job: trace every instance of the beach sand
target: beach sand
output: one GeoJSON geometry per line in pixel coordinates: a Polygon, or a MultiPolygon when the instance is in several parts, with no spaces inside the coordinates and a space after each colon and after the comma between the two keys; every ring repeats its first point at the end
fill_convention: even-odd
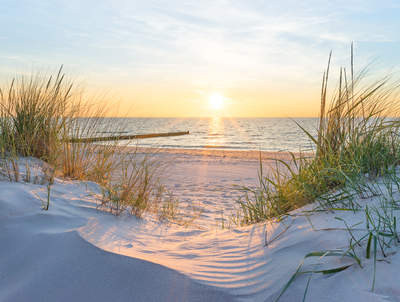
{"type": "MultiPolygon", "coordinates": [[[[348,242],[348,233],[339,230],[344,224],[334,217],[339,216],[352,224],[362,220],[361,213],[344,212],[334,213],[317,213],[307,218],[303,215],[294,215],[305,209],[311,209],[313,205],[294,211],[292,216],[281,222],[271,222],[242,227],[221,228],[221,214],[226,217],[234,212],[240,192],[232,187],[242,185],[251,186],[257,184],[258,152],[248,153],[245,159],[235,152],[157,150],[154,156],[168,164],[163,176],[165,183],[184,204],[193,203],[204,210],[197,220],[187,226],[170,223],[162,223],[149,214],[141,220],[128,215],[114,216],[96,209],[96,192],[98,188],[95,183],[57,180],[52,190],[50,211],[40,211],[40,198],[45,199],[46,193],[45,187],[33,184],[0,182],[0,301],[111,301],[274,301],[308,252],[345,247],[348,242]],[[339,228],[335,231],[321,232],[314,229],[339,228]]],[[[394,253],[389,259],[392,264],[382,261],[377,263],[376,290],[371,292],[373,261],[363,259],[363,268],[354,265],[349,269],[329,277],[318,274],[313,275],[306,301],[399,301],[398,281],[399,255],[394,253]]],[[[279,301],[298,301],[302,298],[309,277],[301,275],[279,301]]],[[[350,259],[326,259],[324,265],[334,267],[355,262],[350,259]]],[[[375,202],[373,198],[358,201],[363,204],[375,202]]]]}
{"type": "Polygon", "coordinates": [[[291,154],[283,152],[272,152],[202,149],[157,149],[143,148],[131,149],[127,150],[134,150],[139,154],[150,154],[159,162],[165,163],[165,167],[162,171],[161,181],[175,196],[183,206],[194,206],[202,210],[201,216],[195,220],[196,224],[207,228],[217,226],[221,227],[221,218],[225,221],[224,225],[229,224],[229,217],[236,214],[238,209],[238,201],[244,194],[240,189],[244,186],[251,187],[257,186],[259,182],[260,160],[261,156],[263,167],[263,172],[266,176],[276,164],[275,159],[283,160],[287,162],[291,161],[291,154]]]}

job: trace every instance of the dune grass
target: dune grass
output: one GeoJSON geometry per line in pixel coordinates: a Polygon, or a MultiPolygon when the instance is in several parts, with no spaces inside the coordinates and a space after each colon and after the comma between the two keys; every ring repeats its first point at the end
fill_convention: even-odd
{"type": "Polygon", "coordinates": [[[313,202],[317,201],[325,208],[335,208],[338,202],[347,203],[348,196],[341,194],[336,195],[328,194],[350,183],[357,183],[362,185],[364,179],[370,179],[385,174],[391,168],[400,162],[399,111],[400,102],[396,98],[398,91],[398,86],[390,81],[390,77],[385,77],[375,82],[363,84],[367,73],[367,68],[355,75],[353,64],[353,52],[352,50],[350,72],[345,68],[340,68],[339,82],[329,102],[328,97],[328,80],[331,58],[330,54],[327,68],[324,73],[322,82],[320,115],[317,138],[313,136],[299,124],[298,125],[310,139],[315,148],[314,154],[310,155],[305,153],[298,155],[292,154],[292,159],[288,161],[276,160],[276,166],[271,175],[263,175],[262,159],[260,163],[259,186],[255,188],[243,187],[243,198],[239,200],[240,210],[239,215],[241,224],[250,224],[281,216],[292,210],[313,202]]]}
{"type": "MultiPolygon", "coordinates": [[[[119,214],[127,209],[131,214],[141,217],[144,211],[152,209],[156,203],[159,207],[169,208],[163,202],[168,203],[168,198],[160,195],[159,169],[160,165],[148,156],[139,155],[134,148],[129,150],[124,150],[117,140],[104,144],[85,142],[72,142],[70,138],[82,138],[99,136],[102,131],[117,137],[123,125],[105,117],[110,113],[104,102],[89,102],[81,91],[73,85],[72,81],[67,80],[61,67],[55,76],[44,77],[40,75],[24,76],[12,80],[9,85],[0,90],[0,153],[2,165],[2,173],[11,181],[21,181],[18,164],[19,157],[35,157],[46,163],[43,167],[43,174],[47,180],[47,200],[43,207],[46,211],[49,207],[51,194],[51,187],[55,176],[80,180],[89,180],[98,183],[102,189],[101,206],[107,206],[114,214],[119,214]]],[[[29,172],[29,166],[25,170],[24,180],[30,179],[29,172]]]]}
{"type": "Polygon", "coordinates": [[[328,83],[331,55],[322,82],[320,115],[316,138],[299,124],[314,146],[314,154],[291,154],[291,160],[276,160],[276,165],[271,174],[263,175],[262,159],[260,157],[259,186],[255,188],[243,187],[244,196],[239,202],[240,210],[235,219],[241,224],[250,224],[272,219],[281,221],[289,215],[296,216],[289,211],[314,202],[313,210],[298,215],[310,215],[316,211],[351,211],[362,214],[363,220],[353,224],[339,217],[335,218],[343,223],[343,227],[334,230],[345,233],[349,239],[348,246],[328,250],[311,251],[305,255],[297,268],[278,294],[275,301],[279,301],[298,277],[308,275],[308,280],[304,291],[303,302],[307,299],[310,283],[314,275],[319,274],[329,275],[339,273],[353,266],[363,267],[363,263],[372,258],[371,292],[375,290],[377,262],[385,259],[400,243],[397,224],[400,207],[399,201],[400,184],[398,167],[400,162],[400,131],[398,85],[387,76],[371,83],[366,76],[368,70],[364,69],[356,75],[354,69],[352,47],[351,56],[350,72],[345,68],[340,68],[338,82],[330,100],[328,98],[328,83]],[[332,257],[338,259],[349,258],[353,263],[330,267],[328,259],[332,257]],[[361,200],[371,198],[369,203],[361,203],[361,200]],[[310,259],[317,259],[317,265],[314,260],[308,263],[310,259]]]}
{"type": "MultiPolygon", "coordinates": [[[[351,209],[345,206],[336,208],[335,211],[347,211],[351,210],[360,214],[358,223],[352,223],[340,217],[335,217],[335,219],[343,223],[343,228],[318,229],[318,231],[331,231],[344,232],[348,238],[348,243],[346,246],[329,250],[324,250],[314,251],[306,254],[293,274],[277,296],[275,301],[279,301],[292,284],[301,276],[308,275],[308,281],[304,291],[303,301],[306,301],[307,294],[309,290],[309,286],[313,275],[320,274],[326,275],[339,273],[351,267],[356,266],[363,268],[364,264],[372,260],[371,291],[375,291],[376,281],[377,261],[384,261],[389,262],[388,257],[396,252],[396,248],[400,245],[400,239],[397,222],[400,212],[400,204],[399,200],[400,184],[399,171],[397,167],[392,167],[382,176],[364,184],[363,191],[367,196],[375,198],[371,204],[358,205],[358,207],[351,209]],[[327,260],[332,257],[339,261],[345,258],[352,260],[352,262],[337,266],[336,262],[332,267],[332,261],[327,260]],[[308,263],[308,259],[318,259],[317,263],[308,263]]],[[[347,196],[358,195],[361,189],[353,183],[345,187],[347,196]]],[[[316,230],[312,224],[310,222],[312,229],[316,230]]],[[[351,204],[351,197],[349,201],[351,204]]]]}
{"type": "Polygon", "coordinates": [[[0,145],[2,154],[17,154],[23,156],[33,156],[48,161],[54,161],[54,155],[59,152],[60,142],[65,138],[61,135],[64,134],[65,122],[71,109],[72,84],[68,83],[62,73],[62,67],[55,77],[50,76],[47,80],[38,75],[29,77],[22,77],[12,80],[10,85],[4,89],[0,89],[0,145]]]}

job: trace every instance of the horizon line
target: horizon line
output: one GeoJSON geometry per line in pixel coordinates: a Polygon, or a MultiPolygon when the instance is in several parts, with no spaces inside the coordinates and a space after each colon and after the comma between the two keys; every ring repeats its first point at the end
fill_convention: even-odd
{"type": "Polygon", "coordinates": [[[105,116],[105,118],[183,118],[181,119],[190,118],[222,118],[226,119],[227,118],[249,118],[247,119],[256,118],[285,118],[289,119],[302,118],[319,118],[319,116],[294,116],[290,117],[286,116],[253,116],[255,117],[249,116],[184,116],[186,117],[178,116],[105,116]]]}

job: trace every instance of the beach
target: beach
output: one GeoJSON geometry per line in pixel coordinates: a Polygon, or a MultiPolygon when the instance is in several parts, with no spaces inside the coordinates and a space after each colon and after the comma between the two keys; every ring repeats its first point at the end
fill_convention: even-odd
{"type": "Polygon", "coordinates": [[[400,101],[398,36],[400,5],[395,1],[157,1],[30,1],[2,1],[0,7],[1,66],[0,73],[0,302],[111,302],[236,302],[400,302],[400,101]]]}
{"type": "Polygon", "coordinates": [[[208,227],[221,227],[221,219],[225,220],[225,225],[229,222],[229,218],[232,214],[236,214],[239,198],[244,195],[239,189],[244,186],[255,187],[258,183],[258,172],[260,168],[260,155],[262,159],[264,173],[268,173],[269,168],[276,163],[273,158],[289,161],[291,156],[287,153],[248,151],[193,149],[139,148],[134,150],[140,154],[149,154],[155,158],[157,162],[165,163],[165,168],[161,170],[161,182],[174,194],[181,204],[189,206],[193,205],[202,211],[199,217],[193,222],[208,227]]]}
{"type": "MultiPolygon", "coordinates": [[[[310,251],[335,248],[346,245],[348,234],[340,230],[342,222],[335,219],[337,215],[355,224],[362,216],[352,213],[316,213],[309,217],[295,214],[313,208],[313,204],[295,211],[285,221],[271,221],[248,226],[229,225],[229,217],[234,211],[240,194],[233,186],[256,185],[259,163],[255,151],[242,160],[238,154],[230,156],[224,152],[192,151],[157,150],[154,156],[168,164],[163,178],[166,184],[183,203],[194,204],[203,211],[192,221],[189,216],[187,224],[161,222],[149,213],[140,219],[127,214],[116,216],[98,209],[98,186],[90,182],[57,179],[53,187],[49,211],[41,211],[40,206],[46,195],[45,187],[28,183],[0,182],[1,234],[0,301],[68,301],[72,296],[75,301],[97,300],[134,301],[274,301],[306,254],[310,251]],[[327,233],[315,230],[321,228],[339,228],[327,233]]],[[[329,278],[316,274],[312,279],[309,301],[394,301],[398,297],[396,269],[400,259],[397,254],[390,257],[391,265],[386,262],[377,263],[377,282],[375,292],[370,292],[372,261],[365,261],[362,268],[355,266],[329,278]]],[[[307,277],[301,278],[282,296],[281,301],[296,301],[303,295],[307,277]]],[[[326,262],[328,266],[351,264],[351,260],[344,258],[326,262]]],[[[375,202],[372,198],[359,201],[368,204],[375,202]]]]}

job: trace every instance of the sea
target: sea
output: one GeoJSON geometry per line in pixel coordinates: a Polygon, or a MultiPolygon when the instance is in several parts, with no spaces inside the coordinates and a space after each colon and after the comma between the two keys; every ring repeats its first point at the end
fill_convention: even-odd
{"type": "Polygon", "coordinates": [[[120,125],[120,135],[128,135],[171,132],[189,131],[189,135],[150,138],[128,141],[128,144],[142,147],[163,148],[206,149],[233,150],[256,150],[276,152],[279,151],[290,151],[294,152],[303,151],[311,151],[315,148],[310,138],[301,128],[302,127],[314,137],[317,132],[318,118],[233,118],[211,117],[209,118],[112,118],[107,120],[115,125],[120,125]],[[297,122],[301,127],[296,124],[297,122]]]}

